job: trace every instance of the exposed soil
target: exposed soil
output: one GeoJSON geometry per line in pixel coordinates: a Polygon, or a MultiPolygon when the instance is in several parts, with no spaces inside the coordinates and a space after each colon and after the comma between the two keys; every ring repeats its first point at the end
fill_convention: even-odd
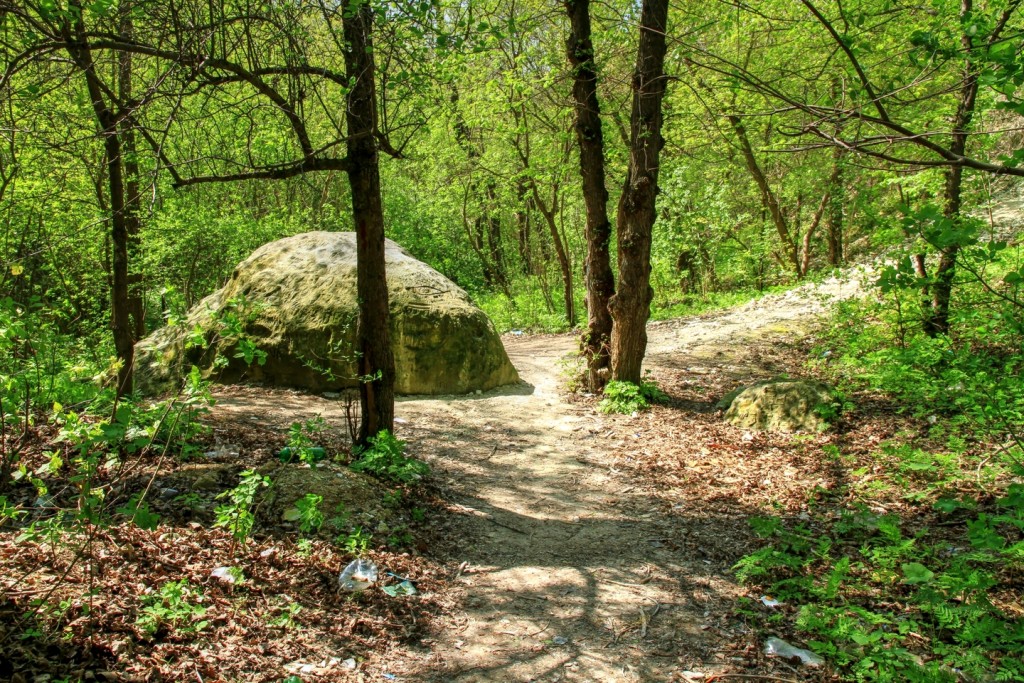
{"type": "MultiPolygon", "coordinates": [[[[834,280],[759,300],[722,314],[651,324],[647,367],[673,400],[638,416],[608,416],[598,412],[594,398],[569,394],[564,386],[576,342],[572,336],[507,336],[504,343],[524,383],[478,395],[400,400],[396,407],[398,437],[408,440],[410,453],[431,463],[446,512],[432,512],[436,542],[424,552],[448,567],[444,604],[455,606],[434,617],[429,638],[376,662],[367,662],[360,672],[423,681],[637,681],[706,680],[714,676],[768,674],[803,680],[828,679],[826,671],[802,670],[760,654],[764,637],[736,616],[735,603],[746,591],[732,578],[731,565],[755,547],[747,519],[770,511],[800,514],[816,487],[832,488],[843,475],[822,465],[820,445],[845,437],[753,434],[724,425],[714,403],[736,385],[785,373],[805,373],[803,339],[829,301],[859,294],[857,280],[834,280]]],[[[220,420],[257,420],[273,430],[320,413],[331,425],[345,424],[341,402],[292,392],[250,389],[225,391],[214,415],[220,420]]],[[[873,422],[856,438],[881,439],[892,430],[873,422]]]]}

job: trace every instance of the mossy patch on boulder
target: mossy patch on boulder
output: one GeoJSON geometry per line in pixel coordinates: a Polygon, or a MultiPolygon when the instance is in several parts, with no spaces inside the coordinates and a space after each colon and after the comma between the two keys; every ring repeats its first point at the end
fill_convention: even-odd
{"type": "Polygon", "coordinates": [[[736,426],[749,429],[783,432],[821,432],[829,427],[828,417],[837,411],[838,397],[834,389],[821,382],[801,380],[776,379],[760,382],[735,392],[726,412],[726,420],[736,426]]]}
{"type": "MultiPolygon", "coordinates": [[[[324,391],[357,386],[355,342],[357,311],[356,282],[356,246],[354,233],[310,232],[263,245],[237,267],[225,286],[198,304],[183,323],[158,330],[136,346],[137,383],[143,391],[156,392],[175,388],[193,364],[207,377],[228,383],[246,381],[324,391]],[[244,362],[237,332],[267,355],[263,364],[244,362]],[[190,344],[197,336],[205,338],[207,348],[190,344]],[[228,317],[236,333],[224,333],[228,317]]],[[[386,240],[385,253],[391,320],[391,335],[396,365],[395,391],[400,394],[458,394],[515,383],[519,380],[493,324],[459,287],[390,240],[386,240]]]]}

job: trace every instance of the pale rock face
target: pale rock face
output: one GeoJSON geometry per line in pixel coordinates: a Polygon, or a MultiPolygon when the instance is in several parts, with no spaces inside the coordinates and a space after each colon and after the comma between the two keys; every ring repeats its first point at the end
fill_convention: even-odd
{"type": "Polygon", "coordinates": [[[726,420],[736,426],[749,429],[783,432],[818,432],[828,428],[829,424],[824,415],[834,410],[836,395],[833,389],[819,382],[790,380],[772,380],[757,383],[738,392],[732,400],[726,413],[726,420]]]}
{"type": "MultiPolygon", "coordinates": [[[[223,382],[249,381],[321,391],[358,386],[354,351],[357,314],[356,281],[356,246],[354,233],[310,232],[266,244],[237,266],[227,285],[198,304],[183,324],[161,329],[138,343],[136,350],[137,383],[144,392],[175,389],[193,364],[206,376],[223,382]],[[216,318],[242,298],[246,302],[241,314],[243,330],[267,356],[266,364],[249,366],[235,357],[234,341],[222,339],[216,330],[224,327],[216,318]],[[198,324],[212,343],[209,350],[186,348],[186,340],[198,324]],[[215,350],[230,361],[226,367],[214,367],[215,350]]],[[[391,335],[396,365],[396,394],[456,394],[488,389],[520,381],[491,322],[459,287],[390,240],[386,240],[385,253],[391,317],[391,335]]]]}

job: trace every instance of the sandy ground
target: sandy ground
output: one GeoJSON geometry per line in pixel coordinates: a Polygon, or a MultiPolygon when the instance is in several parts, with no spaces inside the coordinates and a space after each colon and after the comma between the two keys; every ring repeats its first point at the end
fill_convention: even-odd
{"type": "MultiPolygon", "coordinates": [[[[702,521],[665,513],[641,483],[609,461],[608,418],[595,411],[592,401],[573,402],[565,393],[565,364],[576,348],[574,336],[508,337],[504,343],[524,383],[477,395],[400,400],[396,407],[396,433],[410,444],[410,453],[430,462],[451,505],[452,521],[447,547],[437,550],[455,567],[452,586],[460,608],[451,612],[434,637],[391,663],[391,672],[401,680],[442,681],[596,681],[623,682],[689,680],[682,672],[699,667],[693,680],[730,663],[715,650],[721,639],[714,626],[714,611],[742,592],[731,577],[730,563],[685,540],[702,521]]],[[[702,373],[725,372],[737,380],[772,374],[771,364],[758,350],[779,340],[798,338],[832,301],[861,294],[862,272],[758,300],[718,315],[650,324],[647,368],[682,371],[699,381],[702,373]]],[[[227,396],[218,410],[246,410],[286,424],[318,413],[339,424],[343,422],[338,402],[294,394],[247,400],[244,406],[227,396]]]]}

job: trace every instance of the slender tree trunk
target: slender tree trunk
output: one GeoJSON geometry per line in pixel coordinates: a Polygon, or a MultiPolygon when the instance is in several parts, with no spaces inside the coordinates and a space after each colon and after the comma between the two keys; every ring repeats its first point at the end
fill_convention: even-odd
{"type": "Polygon", "coordinates": [[[357,292],[359,307],[357,333],[359,358],[361,418],[357,442],[363,445],[380,430],[393,430],[395,366],[390,340],[388,291],[386,282],[384,228],[380,183],[378,152],[375,137],[377,115],[374,64],[371,35],[372,13],[369,4],[344,0],[343,19],[344,38],[348,47],[344,55],[347,74],[352,82],[347,98],[347,146],[353,213],[357,242],[357,292]]]}
{"type": "Polygon", "coordinates": [[[517,195],[517,209],[515,215],[518,237],[518,245],[520,260],[520,270],[523,275],[530,275],[534,273],[531,250],[530,229],[530,213],[531,199],[528,195],[528,189],[524,181],[519,180],[516,187],[517,195]]]}
{"type": "MultiPolygon", "coordinates": [[[[930,304],[931,310],[927,312],[924,325],[926,333],[930,336],[949,333],[949,310],[960,245],[952,244],[941,248],[939,260],[931,286],[932,296],[930,304]]],[[[965,55],[965,63],[957,110],[953,121],[950,151],[960,156],[965,154],[969,129],[973,116],[977,93],[977,75],[973,62],[973,39],[965,31],[961,40],[965,55]]],[[[952,165],[945,172],[943,215],[955,224],[960,222],[963,170],[962,166],[952,165]]],[[[973,0],[961,0],[960,18],[965,21],[972,11],[973,0]]]]}
{"type": "Polygon", "coordinates": [[[846,152],[836,145],[833,149],[833,165],[829,180],[829,190],[830,196],[828,209],[826,215],[826,226],[829,264],[835,268],[844,262],[843,215],[846,194],[843,182],[843,158],[846,152]]]}
{"type": "MultiPolygon", "coordinates": [[[[125,227],[127,232],[129,260],[137,265],[141,260],[140,224],[141,202],[139,180],[139,168],[134,130],[131,123],[126,120],[121,123],[119,131],[124,157],[125,196],[124,207],[125,227]]],[[[128,306],[134,340],[138,341],[146,334],[145,321],[143,278],[141,273],[129,273],[128,282],[128,306]]],[[[121,102],[132,101],[133,54],[122,50],[118,55],[118,95],[121,102]]],[[[132,5],[125,1],[120,7],[120,32],[123,40],[130,41],[134,36],[134,29],[131,17],[132,5]]]]}
{"type": "Polygon", "coordinates": [[[586,226],[587,254],[584,268],[585,276],[588,328],[580,342],[587,363],[587,384],[590,391],[599,393],[606,381],[610,364],[610,347],[613,323],[608,304],[614,292],[614,278],[610,258],[611,225],[607,213],[608,194],[606,184],[602,126],[597,88],[597,77],[589,13],[589,0],[567,0],[565,5],[570,21],[570,34],[567,44],[568,59],[573,69],[573,96],[576,113],[575,129],[580,152],[580,168],[587,221],[586,226]]]}
{"type": "Polygon", "coordinates": [[[573,287],[572,270],[567,248],[563,241],[557,226],[556,215],[558,211],[558,187],[553,188],[552,204],[548,207],[541,198],[535,180],[530,180],[535,204],[543,216],[548,227],[554,245],[563,284],[563,298],[565,309],[565,316],[570,327],[574,327],[576,323],[576,317],[573,287]]]}
{"type": "Polygon", "coordinates": [[[492,180],[487,183],[485,190],[485,196],[487,200],[486,214],[487,236],[487,243],[495,281],[511,301],[512,297],[509,278],[505,266],[504,250],[501,231],[501,219],[495,182],[492,180]]]}
{"type": "Polygon", "coordinates": [[[640,42],[632,84],[633,100],[631,113],[630,156],[626,179],[618,208],[618,289],[610,299],[609,307],[613,320],[611,347],[612,373],[615,380],[639,383],[647,341],[646,324],[649,317],[653,291],[650,285],[652,228],[655,221],[660,151],[664,143],[661,133],[662,121],[662,101],[666,87],[664,65],[668,11],[668,0],[643,0],[640,27],[640,42]]]}
{"type": "Polygon", "coordinates": [[[728,115],[728,119],[737,137],[747,168],[760,190],[763,206],[767,209],[781,241],[789,262],[797,276],[801,277],[801,265],[798,246],[796,241],[792,236],[785,217],[778,200],[771,188],[757,160],[740,117],[735,115],[728,115]]]}
{"type": "Polygon", "coordinates": [[[129,301],[129,229],[126,217],[123,153],[117,120],[105,98],[82,21],[82,7],[79,0],[72,0],[70,5],[76,17],[73,25],[65,24],[64,31],[69,55],[84,76],[99,131],[104,143],[104,155],[110,198],[111,282],[111,325],[116,354],[120,362],[116,389],[118,397],[133,391],[134,338],[129,301]]]}

